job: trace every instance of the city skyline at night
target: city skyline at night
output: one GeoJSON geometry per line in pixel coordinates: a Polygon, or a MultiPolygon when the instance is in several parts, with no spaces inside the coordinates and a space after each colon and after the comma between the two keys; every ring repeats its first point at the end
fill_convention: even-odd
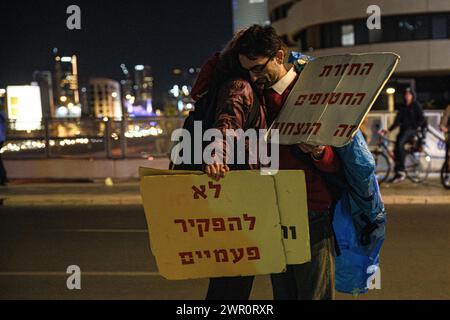
{"type": "Polygon", "coordinates": [[[2,41],[7,49],[0,52],[0,89],[10,85],[29,84],[33,79],[33,72],[37,70],[49,70],[54,72],[52,51],[55,47],[64,52],[68,52],[77,56],[80,85],[87,85],[89,78],[105,77],[120,81],[122,76],[121,64],[132,66],[140,64],[152,66],[155,80],[154,91],[156,104],[162,105],[163,97],[172,86],[171,73],[174,68],[186,69],[199,67],[214,52],[220,50],[232,34],[231,2],[227,0],[211,1],[203,0],[192,2],[173,1],[169,7],[164,1],[141,1],[133,0],[125,3],[92,1],[60,1],[56,2],[42,1],[6,2],[1,5],[5,8],[0,11],[0,20],[3,24],[2,41]],[[74,4],[81,8],[81,30],[69,30],[66,26],[66,20],[71,15],[66,13],[67,7],[74,4]]]}

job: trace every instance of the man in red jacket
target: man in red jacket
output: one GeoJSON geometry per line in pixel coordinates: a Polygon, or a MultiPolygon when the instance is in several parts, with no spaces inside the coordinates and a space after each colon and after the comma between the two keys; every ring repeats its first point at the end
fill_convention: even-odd
{"type": "MultiPolygon", "coordinates": [[[[334,299],[334,240],[331,221],[330,210],[333,200],[333,195],[321,173],[322,172],[332,173],[338,171],[340,164],[339,159],[330,146],[314,146],[302,143],[297,145],[281,145],[279,151],[279,169],[299,169],[304,170],[306,179],[311,251],[312,260],[308,263],[297,265],[288,265],[286,272],[272,275],[273,294],[275,299],[334,299]]],[[[284,63],[288,51],[286,46],[272,27],[255,25],[246,30],[241,36],[236,44],[240,66],[247,71],[252,82],[259,91],[260,98],[267,111],[267,122],[269,126],[278,115],[298,77],[293,66],[284,63]]],[[[223,176],[224,170],[218,164],[207,167],[205,171],[212,177],[223,176]]]]}

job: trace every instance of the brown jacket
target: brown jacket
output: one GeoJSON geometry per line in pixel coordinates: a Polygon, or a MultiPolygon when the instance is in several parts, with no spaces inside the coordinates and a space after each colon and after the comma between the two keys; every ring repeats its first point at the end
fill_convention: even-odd
{"type": "MultiPolygon", "coordinates": [[[[215,123],[213,127],[219,129],[225,137],[226,130],[231,129],[235,130],[239,129],[246,130],[246,124],[249,119],[254,98],[253,89],[249,82],[243,79],[238,78],[227,81],[219,90],[217,102],[216,117],[215,123]]],[[[266,113],[264,105],[260,102],[259,104],[260,112],[253,129],[267,129],[266,113]]],[[[227,158],[232,156],[226,148],[226,140],[221,141],[216,143],[222,143],[224,150],[223,154],[225,162],[227,158]]],[[[246,168],[255,169],[259,168],[259,165],[251,164],[247,163],[246,168]]],[[[248,141],[246,141],[246,159],[248,159],[248,141]]]]}

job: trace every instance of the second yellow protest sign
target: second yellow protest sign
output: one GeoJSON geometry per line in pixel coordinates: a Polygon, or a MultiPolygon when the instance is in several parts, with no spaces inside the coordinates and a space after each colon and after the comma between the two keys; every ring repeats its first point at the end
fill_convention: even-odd
{"type": "Polygon", "coordinates": [[[148,224],[152,251],[156,258],[159,271],[165,278],[173,280],[225,276],[250,275],[276,273],[283,271],[287,263],[302,263],[310,260],[309,239],[306,204],[306,191],[303,171],[281,171],[275,176],[261,176],[258,171],[232,172],[218,182],[212,180],[203,175],[190,172],[163,171],[142,168],[141,173],[141,191],[148,224]],[[281,211],[286,217],[281,218],[281,211]]]}

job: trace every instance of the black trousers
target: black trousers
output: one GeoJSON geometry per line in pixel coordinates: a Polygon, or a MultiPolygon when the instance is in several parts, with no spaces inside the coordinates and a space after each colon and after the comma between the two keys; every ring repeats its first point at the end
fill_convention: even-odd
{"type": "Polygon", "coordinates": [[[206,300],[248,300],[250,296],[254,278],[254,276],[245,276],[243,277],[229,277],[211,278],[209,284],[206,300]]]}
{"type": "MultiPolygon", "coordinates": [[[[334,240],[330,216],[328,212],[309,212],[309,223],[311,250],[311,261],[307,263],[298,265],[288,265],[285,272],[271,275],[274,300],[293,300],[304,299],[309,300],[334,299],[334,240]]],[[[208,289],[206,300],[248,300],[250,296],[253,282],[255,276],[247,276],[245,277],[231,277],[211,278],[208,289]]]]}
{"type": "MultiPolygon", "coordinates": [[[[0,153],[0,184],[5,184],[7,182],[7,178],[6,171],[4,167],[2,159],[0,153]]],[[[0,150],[3,146],[3,142],[0,142],[0,150]]]]}
{"type": "Polygon", "coordinates": [[[396,173],[405,171],[405,160],[407,152],[405,150],[405,144],[412,140],[416,134],[416,130],[412,129],[406,129],[408,130],[403,130],[397,135],[394,152],[395,167],[395,171],[396,173]]]}

